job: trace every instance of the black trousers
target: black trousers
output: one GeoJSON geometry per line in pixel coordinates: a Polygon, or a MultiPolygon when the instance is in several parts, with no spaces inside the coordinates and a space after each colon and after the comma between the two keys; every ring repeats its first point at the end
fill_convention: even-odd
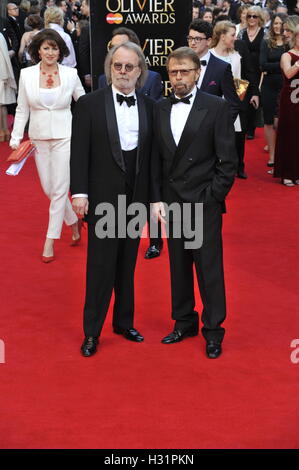
{"type": "MultiPolygon", "coordinates": [[[[134,311],[134,275],[140,239],[140,237],[133,239],[128,237],[124,238],[118,238],[117,233],[117,227],[115,227],[115,238],[98,238],[95,232],[95,224],[89,224],[88,229],[88,250],[87,259],[86,292],[84,311],[84,332],[86,336],[99,336],[101,332],[108,310],[113,290],[115,295],[115,299],[113,311],[113,325],[126,329],[133,327],[134,311]]],[[[131,202],[133,197],[135,177],[137,150],[123,152],[126,169],[126,187],[127,207],[131,202]]],[[[129,217],[126,218],[128,224],[129,217]]]]}
{"type": "Polygon", "coordinates": [[[113,312],[113,325],[126,329],[133,327],[134,311],[134,275],[140,238],[135,239],[127,238],[122,239],[118,238],[110,238],[100,239],[96,236],[95,229],[95,225],[89,224],[88,229],[88,249],[86,283],[86,293],[84,311],[84,332],[86,336],[99,336],[101,332],[108,310],[113,290],[114,290],[115,298],[113,312]]]}
{"type": "Polygon", "coordinates": [[[225,329],[221,326],[226,316],[226,306],[223,263],[222,234],[222,205],[216,202],[204,204],[203,219],[203,243],[200,249],[188,249],[184,247],[185,238],[175,238],[171,236],[172,230],[170,225],[170,235],[168,239],[168,243],[170,262],[172,302],[172,317],[175,321],[175,326],[183,332],[192,326],[198,324],[198,315],[195,309],[193,265],[195,266],[198,284],[203,305],[202,318],[203,327],[202,334],[206,340],[213,340],[221,342],[224,336],[225,329]]]}

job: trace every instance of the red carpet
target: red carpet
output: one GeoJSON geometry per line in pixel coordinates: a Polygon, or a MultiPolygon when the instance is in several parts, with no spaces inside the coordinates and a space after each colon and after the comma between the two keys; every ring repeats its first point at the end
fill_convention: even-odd
{"type": "Polygon", "coordinates": [[[291,341],[299,337],[299,299],[297,270],[299,265],[298,236],[299,187],[285,188],[266,173],[267,154],[263,152],[264,141],[260,130],[256,139],[247,144],[247,181],[237,180],[228,200],[228,212],[224,219],[225,260],[228,312],[223,355],[216,361],[205,358],[203,337],[199,336],[174,345],[162,345],[159,340],[171,330],[168,259],[166,249],[159,259],[147,261],[142,258],[148,241],[142,240],[136,276],[136,327],[146,336],[143,344],[131,343],[112,333],[110,314],[105,325],[98,354],[88,359],[81,357],[79,349],[82,341],[82,307],[84,299],[86,232],[81,247],[69,248],[70,234],[65,226],[61,241],[56,244],[56,261],[49,265],[41,264],[40,257],[46,228],[48,203],[40,188],[33,160],[28,161],[18,177],[5,176],[7,144],[0,144],[2,221],[1,226],[1,281],[2,285],[0,335],[5,344],[5,363],[0,363],[1,385],[0,448],[112,448],[222,448],[299,448],[298,426],[299,365],[291,362],[291,341]]]}

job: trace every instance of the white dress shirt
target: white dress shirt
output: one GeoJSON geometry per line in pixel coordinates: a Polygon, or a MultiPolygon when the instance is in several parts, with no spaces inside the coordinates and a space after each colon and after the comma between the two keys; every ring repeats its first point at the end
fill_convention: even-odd
{"type": "Polygon", "coordinates": [[[66,66],[73,67],[77,66],[76,65],[76,58],[74,49],[73,44],[71,38],[69,34],[65,33],[64,28],[59,25],[55,23],[50,23],[49,26],[50,29],[53,29],[59,33],[59,34],[65,42],[68,48],[70,53],[69,56],[65,57],[64,58],[61,63],[66,66]]]}
{"type": "Polygon", "coordinates": [[[134,106],[129,107],[125,101],[121,105],[117,100],[116,96],[117,94],[124,95],[112,85],[112,91],[116,115],[117,123],[121,146],[121,150],[127,151],[132,150],[136,148],[138,144],[139,126],[139,121],[137,101],[135,90],[134,90],[129,94],[124,96],[128,97],[133,96],[136,101],[134,106]]]}
{"type": "MultiPolygon", "coordinates": [[[[182,102],[172,105],[170,117],[171,130],[175,141],[176,145],[178,145],[185,126],[194,101],[197,90],[196,85],[192,91],[187,95],[192,94],[190,98],[190,104],[184,103],[182,102]]],[[[177,95],[176,98],[180,98],[177,95]]]]}
{"type": "MultiPolygon", "coordinates": [[[[121,147],[122,151],[127,151],[132,150],[136,148],[138,144],[139,130],[139,119],[137,101],[135,90],[134,90],[129,94],[123,96],[134,96],[136,101],[134,106],[129,107],[125,101],[121,105],[117,100],[116,94],[124,95],[119,91],[112,85],[112,92],[116,116],[117,124],[121,147]]],[[[74,194],[71,198],[80,197],[88,197],[88,194],[74,194]]]]}
{"type": "Polygon", "coordinates": [[[200,89],[208,64],[210,57],[210,51],[208,51],[204,56],[200,58],[200,60],[204,60],[208,63],[205,66],[201,65],[200,74],[200,75],[199,79],[197,83],[197,87],[200,89]]]}

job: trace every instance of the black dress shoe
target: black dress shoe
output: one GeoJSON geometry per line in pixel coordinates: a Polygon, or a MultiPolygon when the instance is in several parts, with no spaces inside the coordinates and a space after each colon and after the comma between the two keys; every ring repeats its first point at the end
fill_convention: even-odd
{"type": "Polygon", "coordinates": [[[128,329],[124,329],[119,327],[114,327],[113,329],[114,333],[122,335],[127,339],[136,342],[141,342],[145,339],[144,338],[136,329],[132,328],[128,329]]]}
{"type": "Polygon", "coordinates": [[[160,256],[161,251],[163,247],[163,242],[159,242],[161,243],[156,243],[152,245],[150,245],[145,254],[145,259],[150,259],[155,258],[160,256]]]}
{"type": "Polygon", "coordinates": [[[237,177],[241,179],[247,179],[248,176],[247,175],[244,171],[240,171],[237,173],[237,177]]]}
{"type": "Polygon", "coordinates": [[[246,139],[247,140],[253,140],[254,138],[254,134],[247,134],[246,139]]]}
{"type": "Polygon", "coordinates": [[[90,336],[89,337],[85,337],[84,341],[81,347],[81,351],[84,357],[89,357],[96,353],[97,349],[97,346],[99,342],[98,337],[94,337],[90,336]]]}
{"type": "Polygon", "coordinates": [[[220,343],[213,341],[207,341],[206,348],[206,353],[209,358],[214,359],[219,357],[222,352],[222,348],[221,343],[220,343]]]}
{"type": "Polygon", "coordinates": [[[169,344],[176,343],[181,341],[187,337],[192,337],[198,335],[198,326],[190,328],[189,329],[183,332],[177,329],[176,329],[160,341],[164,344],[169,344]]]}

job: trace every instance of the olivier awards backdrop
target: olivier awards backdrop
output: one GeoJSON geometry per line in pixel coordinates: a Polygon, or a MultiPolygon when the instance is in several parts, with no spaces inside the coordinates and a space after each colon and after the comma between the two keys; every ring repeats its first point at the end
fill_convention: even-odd
{"type": "Polygon", "coordinates": [[[93,89],[97,89],[98,77],[105,71],[103,67],[108,45],[111,38],[112,30],[117,27],[126,27],[134,30],[139,38],[149,69],[160,73],[164,82],[164,90],[166,97],[169,93],[169,84],[165,67],[166,59],[170,52],[178,47],[186,45],[186,36],[188,32],[188,28],[192,15],[192,0],[90,0],[91,40],[91,49],[93,89]]]}

